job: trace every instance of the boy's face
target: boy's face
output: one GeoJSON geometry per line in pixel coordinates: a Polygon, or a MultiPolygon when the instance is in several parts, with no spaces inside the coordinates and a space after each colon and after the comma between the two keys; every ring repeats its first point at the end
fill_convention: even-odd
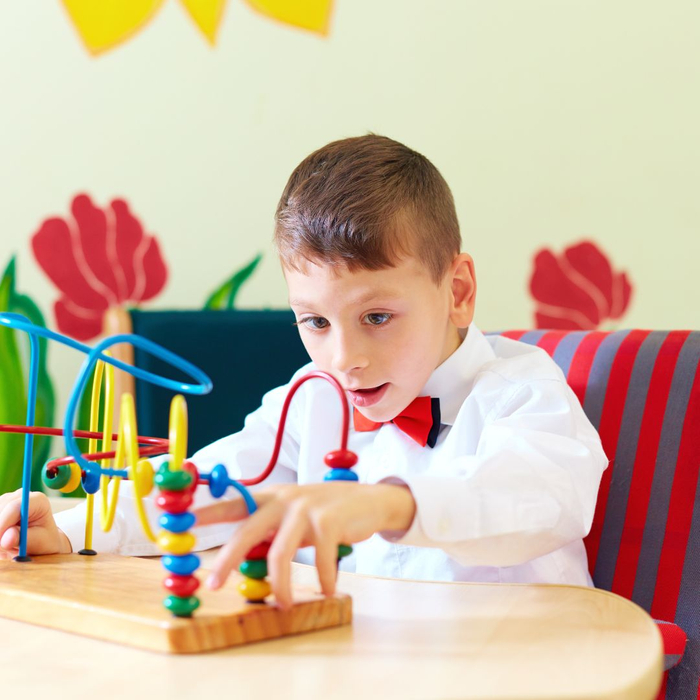
{"type": "MultiPolygon", "coordinates": [[[[317,367],[335,376],[347,392],[352,403],[368,418],[377,422],[385,422],[394,418],[418,395],[433,371],[458,347],[461,341],[455,320],[463,327],[467,326],[473,314],[473,288],[466,316],[455,314],[454,266],[438,287],[420,262],[413,258],[406,258],[394,267],[374,271],[362,270],[351,272],[343,266],[319,265],[309,262],[300,271],[284,268],[290,304],[295,314],[303,343],[317,367]]],[[[473,278],[471,259],[469,258],[468,275],[473,278]]]]}

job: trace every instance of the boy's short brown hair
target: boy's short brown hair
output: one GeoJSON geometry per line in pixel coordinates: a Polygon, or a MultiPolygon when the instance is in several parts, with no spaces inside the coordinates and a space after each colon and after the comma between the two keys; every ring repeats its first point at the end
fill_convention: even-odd
{"type": "Polygon", "coordinates": [[[374,270],[394,266],[402,257],[411,255],[422,261],[435,282],[439,283],[461,246],[460,232],[452,195],[447,184],[435,166],[424,156],[387,137],[370,135],[335,141],[314,152],[298,165],[290,177],[277,207],[274,239],[284,267],[298,270],[303,260],[346,265],[349,270],[365,269],[374,270]]]}

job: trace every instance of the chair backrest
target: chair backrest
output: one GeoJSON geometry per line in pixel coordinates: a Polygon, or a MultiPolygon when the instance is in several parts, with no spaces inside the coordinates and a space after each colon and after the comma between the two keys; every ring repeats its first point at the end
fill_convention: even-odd
{"type": "Polygon", "coordinates": [[[556,360],[600,435],[611,464],[603,475],[592,529],[585,542],[595,585],[635,601],[655,618],[675,622],[690,636],[683,663],[669,675],[669,693],[673,684],[678,692],[671,697],[689,697],[688,689],[697,692],[700,669],[700,492],[698,488],[700,461],[700,332],[630,330],[613,332],[535,331],[506,332],[502,335],[542,347],[556,360]]]}
{"type": "MultiPolygon", "coordinates": [[[[205,396],[188,397],[188,454],[217,439],[241,429],[246,416],[258,407],[264,392],[289,381],[294,372],[310,360],[293,324],[294,316],[290,311],[225,310],[147,311],[132,310],[131,317],[133,332],[156,342],[197,365],[211,377],[214,391],[205,396]]],[[[136,405],[140,434],[167,437],[169,408],[172,392],[145,382],[136,382],[136,405]]],[[[134,355],[135,366],[166,376],[186,380],[185,376],[147,353],[136,349],[134,355]]]]}

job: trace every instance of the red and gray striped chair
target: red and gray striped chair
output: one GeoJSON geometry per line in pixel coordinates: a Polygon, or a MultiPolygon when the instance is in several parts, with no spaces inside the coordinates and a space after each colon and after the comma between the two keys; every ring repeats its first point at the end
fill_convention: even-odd
{"type": "Polygon", "coordinates": [[[542,347],[556,360],[600,435],[611,464],[603,475],[591,532],[585,540],[591,573],[596,586],[626,597],[646,609],[658,623],[664,642],[666,669],[659,698],[700,699],[700,492],[698,488],[700,459],[700,332],[635,330],[611,332],[546,331],[506,332],[502,335],[542,347]]]}

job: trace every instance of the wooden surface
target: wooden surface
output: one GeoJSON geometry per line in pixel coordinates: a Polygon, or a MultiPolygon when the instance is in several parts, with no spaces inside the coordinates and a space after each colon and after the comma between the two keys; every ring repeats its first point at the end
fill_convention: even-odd
{"type": "MultiPolygon", "coordinates": [[[[167,573],[158,561],[110,555],[84,556],[74,554],[36,557],[30,562],[0,561],[0,616],[150,650],[179,653],[193,653],[230,647],[349,623],[351,619],[351,600],[346,594],[327,598],[310,589],[295,591],[295,605],[290,611],[283,611],[270,604],[249,604],[231,585],[218,594],[201,585],[195,595],[201,599],[201,606],[191,619],[177,618],[164,609],[161,601],[168,594],[161,584],[167,573]]],[[[234,573],[234,581],[241,579],[234,573]]]]}
{"type": "MultiPolygon", "coordinates": [[[[0,618],[3,670],[0,679],[0,697],[7,690],[21,691],[23,697],[71,698],[195,698],[232,696],[250,698],[426,698],[574,700],[653,699],[661,679],[661,640],[652,619],[637,606],[613,594],[590,589],[562,586],[433,583],[383,579],[340,573],[339,590],[353,597],[353,624],[200,655],[170,655],[153,653],[0,618]]],[[[314,569],[294,564],[294,584],[300,588],[318,586],[314,569]]]]}

